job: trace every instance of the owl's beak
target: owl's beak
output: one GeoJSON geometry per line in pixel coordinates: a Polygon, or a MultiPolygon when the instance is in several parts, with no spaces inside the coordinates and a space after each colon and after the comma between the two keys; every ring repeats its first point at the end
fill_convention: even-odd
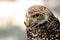
{"type": "Polygon", "coordinates": [[[26,25],[30,25],[30,20],[29,19],[25,19],[27,20],[25,21],[26,25]]]}

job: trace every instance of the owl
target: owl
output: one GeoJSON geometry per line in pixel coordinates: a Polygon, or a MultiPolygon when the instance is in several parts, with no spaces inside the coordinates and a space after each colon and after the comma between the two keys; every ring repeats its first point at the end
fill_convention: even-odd
{"type": "Polygon", "coordinates": [[[26,25],[27,39],[28,40],[60,40],[60,23],[58,19],[59,18],[56,18],[54,14],[47,8],[45,6],[37,5],[33,5],[35,6],[31,6],[28,10],[26,14],[26,17],[24,23],[26,25]]]}

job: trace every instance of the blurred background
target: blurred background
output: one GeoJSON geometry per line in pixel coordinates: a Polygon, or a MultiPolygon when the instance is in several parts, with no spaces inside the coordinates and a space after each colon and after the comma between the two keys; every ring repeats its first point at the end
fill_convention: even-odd
{"type": "Polygon", "coordinates": [[[45,6],[51,10],[58,19],[60,18],[60,2],[59,4],[60,0],[0,0],[0,40],[27,40],[26,28],[24,24],[25,14],[27,13],[27,9],[31,6],[36,5],[41,5],[45,6]]]}
{"type": "Polygon", "coordinates": [[[51,11],[52,9],[52,11],[59,20],[60,20],[60,0],[43,0],[43,1],[46,7],[47,6],[51,11]]]}

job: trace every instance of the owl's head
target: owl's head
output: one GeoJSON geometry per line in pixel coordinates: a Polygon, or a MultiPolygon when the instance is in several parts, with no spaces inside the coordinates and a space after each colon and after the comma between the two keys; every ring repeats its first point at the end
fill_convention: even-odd
{"type": "Polygon", "coordinates": [[[28,10],[27,14],[26,15],[26,21],[25,21],[27,25],[34,23],[36,23],[40,24],[46,21],[47,21],[50,16],[54,16],[52,12],[47,8],[43,6],[37,5],[33,6],[31,6],[28,10]]]}

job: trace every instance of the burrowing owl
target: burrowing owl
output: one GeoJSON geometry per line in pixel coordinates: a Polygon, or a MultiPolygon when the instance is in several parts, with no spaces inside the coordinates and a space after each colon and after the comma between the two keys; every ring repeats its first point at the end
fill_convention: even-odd
{"type": "Polygon", "coordinates": [[[43,6],[37,5],[34,6],[30,7],[28,10],[28,11],[26,15],[26,20],[24,22],[26,26],[26,28],[28,40],[60,40],[60,25],[59,27],[60,23],[59,21],[49,9],[43,6]]]}

